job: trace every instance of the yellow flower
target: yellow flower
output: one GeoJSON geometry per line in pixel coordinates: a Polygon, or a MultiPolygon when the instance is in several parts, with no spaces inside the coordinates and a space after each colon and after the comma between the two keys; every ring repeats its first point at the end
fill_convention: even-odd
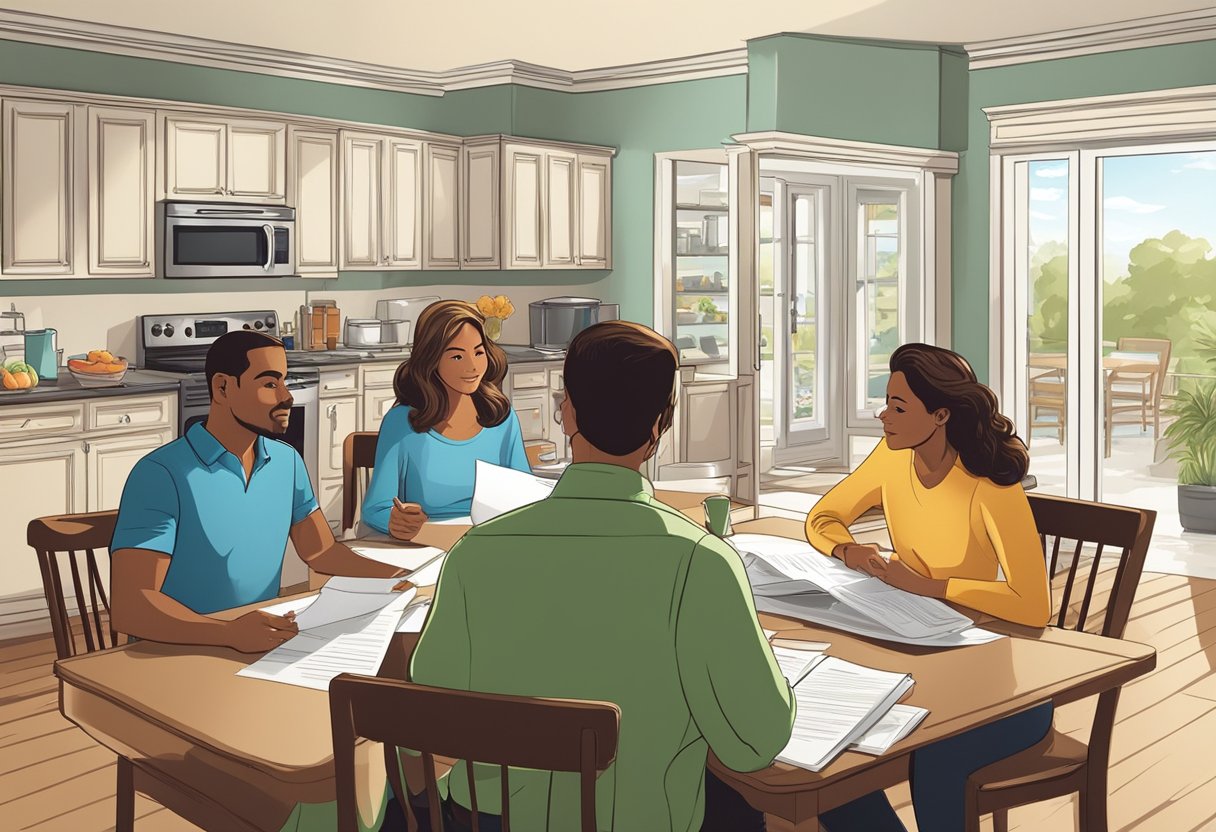
{"type": "Polygon", "coordinates": [[[494,303],[493,299],[487,295],[483,295],[476,301],[476,306],[481,313],[486,316],[492,316],[495,314],[494,303]]]}

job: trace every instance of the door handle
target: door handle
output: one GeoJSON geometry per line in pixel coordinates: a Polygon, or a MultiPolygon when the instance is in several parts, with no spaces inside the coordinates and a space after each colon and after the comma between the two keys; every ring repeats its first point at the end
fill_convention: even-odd
{"type": "Polygon", "coordinates": [[[275,234],[274,227],[268,223],[261,226],[266,236],[268,245],[267,260],[263,267],[263,271],[268,271],[274,266],[275,256],[275,234]]]}
{"type": "Polygon", "coordinates": [[[757,318],[756,349],[755,348],[753,367],[754,371],[758,373],[761,369],[761,357],[763,346],[762,314],[758,313],[757,318]]]}
{"type": "Polygon", "coordinates": [[[790,334],[797,334],[797,300],[795,296],[795,299],[791,300],[790,309],[790,334]]]}

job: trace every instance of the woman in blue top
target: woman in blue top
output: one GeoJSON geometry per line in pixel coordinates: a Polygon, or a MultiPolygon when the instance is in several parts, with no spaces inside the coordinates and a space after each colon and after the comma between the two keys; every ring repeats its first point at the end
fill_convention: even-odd
{"type": "Polygon", "coordinates": [[[476,460],[530,472],[518,419],[500,388],[508,366],[504,352],[484,335],[484,318],[472,304],[448,299],[429,305],[420,316],[410,356],[399,368],[393,382],[398,401],[381,423],[372,480],[361,511],[365,525],[402,540],[411,540],[427,519],[444,519],[470,515],[476,460]]]}

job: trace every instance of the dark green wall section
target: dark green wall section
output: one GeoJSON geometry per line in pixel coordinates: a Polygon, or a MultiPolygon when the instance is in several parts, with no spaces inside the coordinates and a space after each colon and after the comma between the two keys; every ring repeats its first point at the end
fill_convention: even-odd
{"type": "Polygon", "coordinates": [[[953,324],[954,348],[965,355],[983,378],[987,376],[989,321],[989,124],[982,108],[1003,105],[1216,84],[1216,40],[1139,49],[972,71],[969,76],[968,141],[953,188],[953,324]]]}
{"type": "Polygon", "coordinates": [[[745,128],[747,77],[741,75],[594,93],[563,93],[520,87],[515,90],[515,135],[614,146],[620,148],[613,165],[613,270],[602,280],[602,296],[620,301],[622,318],[651,323],[653,315],[654,255],[654,154],[658,152],[718,147],[745,128]]]}
{"type": "Polygon", "coordinates": [[[787,34],[749,42],[749,69],[753,55],[758,73],[749,105],[748,129],[753,131],[776,130],[832,138],[930,148],[938,148],[941,125],[939,121],[942,67],[940,46],[837,39],[787,34]]]}

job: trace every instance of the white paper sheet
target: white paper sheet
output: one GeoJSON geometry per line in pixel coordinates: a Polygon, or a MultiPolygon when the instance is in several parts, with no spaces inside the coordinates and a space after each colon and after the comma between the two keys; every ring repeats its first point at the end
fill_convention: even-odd
{"type": "Polygon", "coordinates": [[[379,611],[392,602],[398,594],[392,590],[401,580],[394,578],[360,578],[335,576],[330,578],[312,603],[302,610],[297,611],[296,622],[301,631],[310,630],[336,622],[365,616],[379,611]]]}
{"type": "Polygon", "coordinates": [[[912,732],[928,713],[927,709],[895,703],[885,715],[861,737],[850,745],[850,749],[877,756],[885,753],[895,744],[912,732]]]}
{"type": "Polygon", "coordinates": [[[512,510],[549,497],[557,481],[542,478],[512,469],[477,460],[475,467],[475,482],[471,510],[471,518],[474,524],[480,524],[512,510]]]}
{"type": "Polygon", "coordinates": [[[398,633],[419,633],[421,632],[430,608],[430,602],[411,605],[405,612],[397,629],[398,633]]]}
{"type": "Polygon", "coordinates": [[[812,771],[820,771],[854,740],[864,735],[913,684],[912,678],[905,674],[887,672],[854,664],[835,657],[826,657],[794,687],[797,709],[791,740],[776,759],[812,771]]]}
{"type": "Polygon", "coordinates": [[[379,543],[370,544],[365,542],[360,545],[350,545],[351,550],[363,557],[394,566],[415,571],[444,553],[444,549],[428,546],[379,543]]]}
{"type": "Polygon", "coordinates": [[[410,573],[406,579],[416,586],[433,586],[437,584],[443,564],[447,555],[446,551],[438,550],[439,553],[410,573]]]}
{"type": "Polygon", "coordinates": [[[400,593],[394,593],[395,598],[379,612],[356,619],[349,619],[304,631],[250,665],[238,671],[236,675],[325,691],[335,676],[346,672],[373,676],[379,669],[406,606],[413,600],[416,590],[410,589],[400,593]]]}
{"type": "Polygon", "coordinates": [[[800,680],[825,658],[825,654],[818,652],[797,650],[777,646],[773,646],[773,652],[783,676],[791,686],[796,686],[800,680]]]}

